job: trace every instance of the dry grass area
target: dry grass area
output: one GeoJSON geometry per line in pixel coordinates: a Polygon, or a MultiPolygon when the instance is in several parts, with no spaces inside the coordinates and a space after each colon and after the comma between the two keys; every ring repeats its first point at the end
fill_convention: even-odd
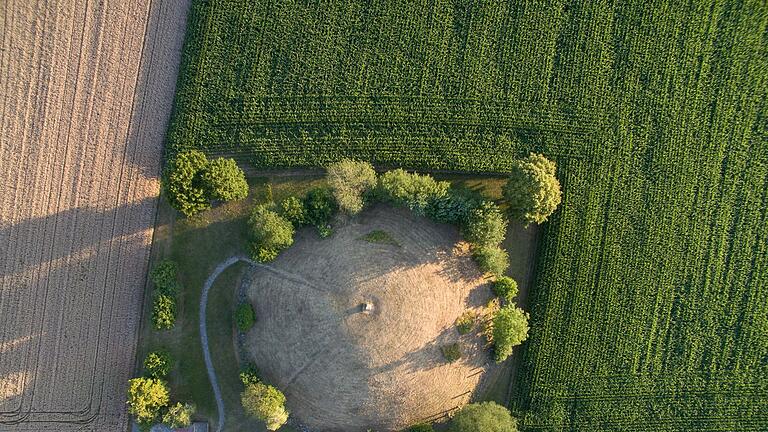
{"type": "Polygon", "coordinates": [[[442,419],[448,412],[468,402],[477,389],[486,370],[496,370],[483,346],[485,340],[475,331],[461,337],[453,323],[467,308],[480,312],[491,296],[487,283],[478,271],[456,229],[414,216],[407,210],[376,206],[338,228],[329,239],[320,239],[310,228],[299,231],[294,245],[280,256],[269,269],[255,268],[248,296],[257,314],[257,323],[247,336],[248,354],[266,379],[285,392],[293,417],[312,430],[398,430],[420,421],[442,419]],[[461,344],[463,355],[459,361],[447,363],[440,348],[455,341],[461,344]],[[366,242],[362,237],[377,229],[391,236],[399,245],[366,242]],[[374,306],[371,312],[361,312],[361,305],[368,302],[374,306]]]}
{"type": "Polygon", "coordinates": [[[89,2],[8,0],[1,2],[0,95],[2,131],[0,146],[0,268],[0,431],[127,430],[126,381],[132,374],[155,210],[164,132],[170,112],[188,8],[187,1],[142,0],[118,2],[89,2]]]}

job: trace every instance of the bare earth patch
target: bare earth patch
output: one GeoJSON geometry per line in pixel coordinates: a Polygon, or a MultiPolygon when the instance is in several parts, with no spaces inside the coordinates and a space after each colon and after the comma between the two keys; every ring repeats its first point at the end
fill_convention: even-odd
{"type": "Polygon", "coordinates": [[[311,229],[300,230],[293,246],[281,255],[269,269],[254,268],[249,296],[257,315],[257,323],[247,336],[246,349],[266,380],[285,392],[292,416],[312,430],[398,430],[420,421],[440,419],[452,410],[467,403],[478,386],[489,361],[482,337],[475,331],[463,336],[457,332],[454,322],[468,308],[480,312],[491,296],[488,286],[469,255],[468,249],[455,228],[414,216],[407,210],[378,206],[339,228],[329,239],[320,239],[311,229]],[[375,230],[386,231],[399,245],[366,242],[360,238],[375,230]],[[456,341],[461,344],[462,358],[452,364],[445,360],[441,348],[456,341]],[[371,311],[364,311],[364,304],[371,304],[371,311]]]}
{"type": "Polygon", "coordinates": [[[0,431],[127,431],[126,393],[127,380],[133,373],[137,335],[156,205],[163,138],[172,102],[188,7],[188,1],[148,0],[99,2],[10,0],[0,2],[0,36],[0,103],[2,130],[0,145],[0,279],[0,431]]]}

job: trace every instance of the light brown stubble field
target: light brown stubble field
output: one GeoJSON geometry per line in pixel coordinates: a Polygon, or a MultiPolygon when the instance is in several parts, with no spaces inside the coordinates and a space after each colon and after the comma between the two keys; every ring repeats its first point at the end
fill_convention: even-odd
{"type": "Polygon", "coordinates": [[[0,125],[0,383],[0,431],[127,430],[128,418],[125,403],[127,380],[132,374],[158,190],[163,138],[172,102],[188,8],[187,0],[85,1],[51,1],[13,0],[0,2],[0,125]]]}

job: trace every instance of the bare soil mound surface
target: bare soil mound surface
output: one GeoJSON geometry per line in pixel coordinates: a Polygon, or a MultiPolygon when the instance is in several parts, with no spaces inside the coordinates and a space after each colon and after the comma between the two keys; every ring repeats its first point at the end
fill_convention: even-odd
{"type": "Polygon", "coordinates": [[[405,210],[379,206],[342,226],[329,239],[321,239],[310,229],[298,231],[294,246],[282,254],[269,269],[255,268],[248,295],[259,319],[248,335],[246,345],[251,360],[257,365],[265,379],[285,392],[292,416],[312,430],[398,430],[420,421],[438,419],[457,407],[467,403],[478,384],[489,358],[483,347],[484,340],[474,332],[461,337],[454,326],[455,319],[468,309],[480,311],[491,297],[487,284],[471,259],[467,245],[454,227],[434,223],[405,210]],[[441,346],[460,342],[464,354],[458,362],[448,363],[442,355],[441,346]],[[384,231],[391,238],[381,243],[368,242],[362,238],[374,231],[384,231]]]}

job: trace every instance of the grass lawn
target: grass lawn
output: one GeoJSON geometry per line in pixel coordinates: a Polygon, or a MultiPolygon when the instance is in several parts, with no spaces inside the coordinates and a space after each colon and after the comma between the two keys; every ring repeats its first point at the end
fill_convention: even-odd
{"type": "MultiPolygon", "coordinates": [[[[249,210],[256,204],[267,202],[270,196],[276,203],[291,195],[301,195],[313,187],[324,185],[324,180],[318,176],[282,176],[277,174],[266,177],[253,177],[249,179],[250,189],[249,199],[239,202],[226,203],[190,218],[183,218],[162,199],[159,207],[152,252],[152,265],[168,257],[178,263],[180,277],[183,287],[178,296],[179,315],[173,331],[157,332],[150,326],[151,296],[147,295],[138,362],[142,361],[148,351],[163,348],[170,352],[175,362],[170,381],[173,399],[191,402],[197,406],[197,417],[209,419],[213,427],[217,417],[216,405],[205,368],[200,342],[198,314],[201,291],[205,280],[216,265],[232,255],[247,254],[246,223],[249,210]]],[[[236,305],[235,295],[245,264],[236,264],[222,273],[211,288],[207,312],[209,341],[214,364],[222,389],[226,412],[225,431],[262,430],[263,426],[258,422],[246,416],[240,405],[239,394],[241,390],[238,373],[239,367],[235,353],[233,312],[236,305]]],[[[526,230],[512,223],[505,244],[511,256],[510,274],[518,280],[521,293],[526,293],[535,238],[534,228],[526,230]]],[[[478,191],[488,198],[500,199],[503,179],[495,177],[477,177],[458,175],[441,175],[437,177],[478,191]]],[[[486,399],[504,402],[507,398],[513,359],[490,384],[486,399]]]]}

